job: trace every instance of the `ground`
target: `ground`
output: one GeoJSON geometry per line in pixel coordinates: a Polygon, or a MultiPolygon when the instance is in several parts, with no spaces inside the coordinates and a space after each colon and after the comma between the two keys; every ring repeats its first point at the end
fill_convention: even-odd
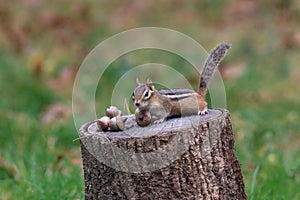
{"type": "MultiPolygon", "coordinates": [[[[7,199],[69,199],[83,199],[84,189],[78,136],[72,118],[71,101],[72,88],[75,75],[86,55],[100,42],[117,33],[133,28],[147,26],[165,27],[179,31],[191,37],[202,45],[207,51],[222,41],[232,43],[232,48],[220,66],[220,71],[224,81],[227,99],[227,108],[230,112],[235,136],[237,154],[242,167],[248,199],[299,199],[300,165],[299,129],[300,107],[299,57],[300,49],[300,4],[297,0],[255,1],[246,0],[212,1],[146,1],[116,1],[98,2],[74,0],[71,4],[68,0],[56,1],[15,0],[8,2],[0,1],[0,91],[1,95],[0,110],[0,199],[7,199]]],[[[188,61],[170,53],[148,49],[131,53],[118,58],[104,73],[96,94],[97,115],[103,115],[105,108],[109,106],[111,94],[114,86],[123,74],[133,66],[150,62],[162,63],[173,67],[185,76],[194,88],[197,88],[198,78],[188,61]]],[[[129,91],[133,88],[124,88],[129,91]]],[[[156,78],[154,73],[152,80],[156,78]]]]}

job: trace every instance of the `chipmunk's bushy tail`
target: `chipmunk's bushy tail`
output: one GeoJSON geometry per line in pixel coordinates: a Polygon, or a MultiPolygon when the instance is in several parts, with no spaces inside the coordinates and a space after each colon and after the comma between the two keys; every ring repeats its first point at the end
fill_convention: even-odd
{"type": "Polygon", "coordinates": [[[225,56],[227,52],[230,49],[231,45],[229,44],[223,43],[221,44],[220,44],[213,49],[208,56],[205,62],[202,70],[200,76],[200,83],[198,91],[198,93],[204,97],[206,95],[208,84],[210,80],[215,72],[219,64],[225,56]]]}

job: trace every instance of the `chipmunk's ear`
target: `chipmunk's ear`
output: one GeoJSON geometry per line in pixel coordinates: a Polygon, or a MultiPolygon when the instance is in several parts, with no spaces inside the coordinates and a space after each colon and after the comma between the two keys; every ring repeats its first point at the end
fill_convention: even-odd
{"type": "Polygon", "coordinates": [[[136,80],[136,86],[140,85],[139,79],[137,77],[136,80]]]}
{"type": "Polygon", "coordinates": [[[153,83],[151,79],[148,79],[147,81],[147,85],[149,88],[149,89],[153,90],[154,88],[154,87],[153,83]]]}

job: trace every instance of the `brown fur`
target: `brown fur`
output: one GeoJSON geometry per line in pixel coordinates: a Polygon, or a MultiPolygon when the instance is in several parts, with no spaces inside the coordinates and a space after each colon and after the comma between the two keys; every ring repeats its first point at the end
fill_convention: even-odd
{"type": "Polygon", "coordinates": [[[146,84],[141,84],[137,79],[136,83],[136,87],[133,94],[133,98],[134,102],[137,107],[136,113],[147,111],[149,111],[154,122],[159,123],[166,119],[166,117],[176,115],[183,115],[198,114],[202,115],[207,113],[207,102],[205,101],[205,97],[207,90],[208,84],[219,64],[223,58],[230,47],[230,44],[221,44],[214,48],[206,60],[202,71],[200,77],[200,83],[199,88],[196,92],[192,90],[183,88],[166,90],[156,90],[151,80],[148,80],[146,84]]]}

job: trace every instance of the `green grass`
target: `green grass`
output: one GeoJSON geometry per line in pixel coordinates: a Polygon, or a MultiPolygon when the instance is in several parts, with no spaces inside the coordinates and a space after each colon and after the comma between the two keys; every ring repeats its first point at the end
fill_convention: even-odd
{"type": "MultiPolygon", "coordinates": [[[[300,123],[300,93],[299,28],[299,4],[297,0],[269,2],[261,1],[209,1],[171,2],[163,1],[143,3],[113,2],[109,3],[86,1],[74,1],[71,7],[69,1],[61,0],[58,9],[56,3],[46,2],[42,5],[25,2],[20,7],[15,4],[0,4],[0,14],[5,18],[4,23],[0,25],[0,146],[0,199],[84,199],[84,186],[79,141],[73,141],[78,136],[71,116],[57,117],[49,123],[42,122],[43,117],[50,106],[59,103],[65,105],[70,112],[71,104],[72,80],[59,80],[62,70],[74,65],[78,67],[90,50],[100,42],[115,34],[128,29],[143,26],[161,26],[181,31],[197,40],[208,49],[222,41],[232,42],[232,48],[222,64],[221,68],[223,72],[242,64],[242,74],[229,77],[224,76],[227,99],[227,108],[231,114],[235,137],[235,146],[238,158],[241,164],[248,198],[252,200],[261,199],[300,199],[300,141],[299,137],[300,123]],[[41,75],[35,72],[41,58],[41,75]],[[52,85],[54,81],[60,84],[58,88],[52,85]]],[[[97,114],[102,115],[110,102],[110,93],[121,76],[134,66],[150,62],[156,62],[170,66],[186,76],[195,89],[199,79],[188,62],[170,53],[148,49],[129,53],[119,58],[106,70],[98,86],[96,97],[97,114]]],[[[134,88],[124,88],[129,91],[134,88]]],[[[157,76],[153,73],[153,80],[157,76]]]]}
{"type": "MultiPolygon", "coordinates": [[[[259,60],[251,60],[248,65],[247,73],[236,81],[227,84],[228,108],[232,114],[232,122],[235,130],[236,142],[236,148],[240,162],[242,166],[244,177],[246,184],[246,189],[249,199],[299,199],[300,195],[298,188],[300,180],[300,160],[298,156],[300,152],[299,143],[299,136],[300,125],[298,122],[300,114],[300,105],[299,101],[288,97],[288,94],[296,89],[293,81],[289,78],[291,74],[296,73],[295,69],[291,68],[287,62],[285,62],[286,58],[281,56],[274,57],[275,60],[271,70],[261,69],[264,65],[263,57],[256,55],[259,60]]],[[[272,57],[272,52],[263,56],[266,57],[272,57]]]]}
{"type": "Polygon", "coordinates": [[[74,160],[78,160],[80,156],[79,143],[72,140],[77,136],[72,120],[69,120],[63,124],[57,124],[45,125],[40,119],[41,112],[56,99],[55,94],[41,82],[33,77],[27,69],[17,67],[19,63],[13,62],[8,63],[9,56],[0,56],[1,68],[0,91],[4,97],[1,102],[0,107],[0,149],[1,154],[0,161],[0,199],[79,199],[83,198],[84,182],[83,184],[82,173],[80,164],[74,164],[74,160]]]}

